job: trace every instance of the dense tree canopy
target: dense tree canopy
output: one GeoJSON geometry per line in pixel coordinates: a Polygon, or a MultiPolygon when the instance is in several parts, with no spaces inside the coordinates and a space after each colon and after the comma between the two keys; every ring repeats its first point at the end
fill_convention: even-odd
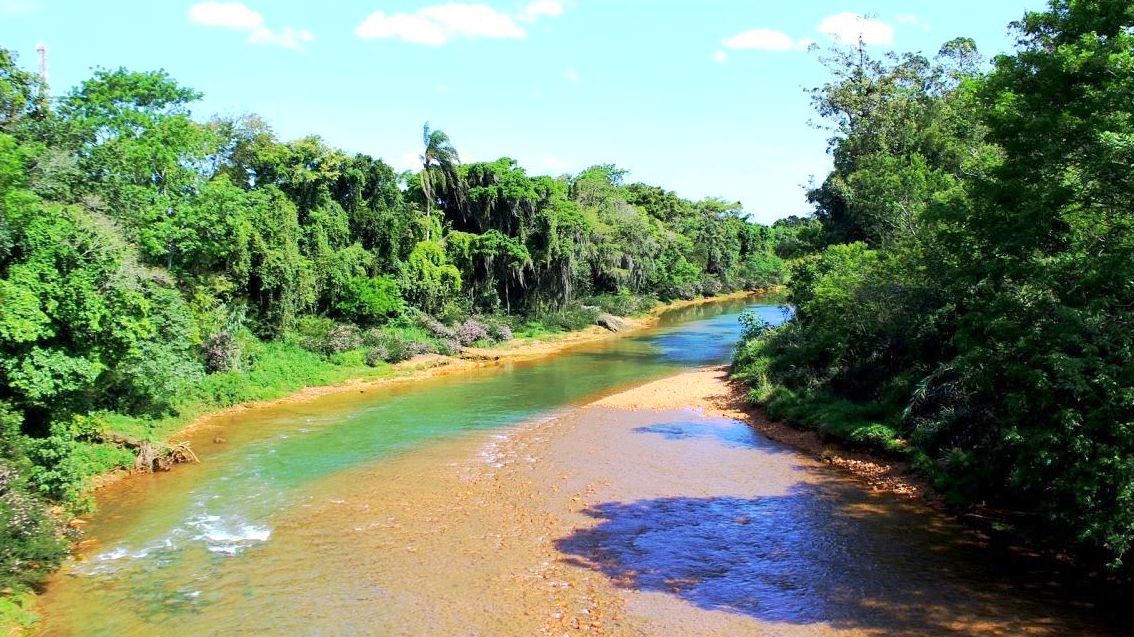
{"type": "Polygon", "coordinates": [[[875,445],[913,457],[957,506],[989,506],[1008,525],[1090,566],[1105,564],[1129,574],[1134,533],[1134,129],[1134,7],[1126,1],[1054,0],[1047,11],[1030,13],[1014,26],[1019,36],[1019,52],[998,57],[984,72],[970,41],[954,39],[933,62],[911,55],[873,59],[863,51],[842,51],[833,57],[834,80],[814,93],[819,112],[833,122],[834,171],[811,194],[828,248],[797,263],[789,290],[798,310],[794,322],[749,341],[738,355],[738,373],[755,384],[753,397],[777,414],[859,443],[875,445]]]}

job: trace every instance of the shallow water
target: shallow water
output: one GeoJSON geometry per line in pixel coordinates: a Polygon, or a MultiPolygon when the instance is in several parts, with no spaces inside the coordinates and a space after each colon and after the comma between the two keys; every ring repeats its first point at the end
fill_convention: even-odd
{"type": "MultiPolygon", "coordinates": [[[[213,445],[214,430],[202,430],[193,441],[204,463],[124,483],[108,493],[91,525],[83,560],[54,578],[45,599],[45,635],[237,634],[304,635],[780,635],[813,637],[875,635],[1106,635],[1115,631],[1095,628],[1049,584],[990,558],[992,554],[952,521],[909,501],[865,491],[862,485],[761,436],[741,422],[684,411],[635,411],[582,404],[685,369],[727,361],[739,331],[736,316],[743,302],[692,308],[667,316],[657,331],[589,346],[547,359],[238,414],[218,424],[228,442],[213,445]]],[[[784,320],[779,307],[758,306],[766,320],[784,320]]]]}
{"type": "Polygon", "coordinates": [[[680,309],[663,315],[660,327],[645,334],[584,346],[546,360],[512,364],[371,391],[362,395],[335,395],[305,403],[253,410],[218,420],[226,442],[213,444],[216,428],[201,430],[192,441],[203,463],[117,485],[100,500],[100,511],[85,530],[91,540],[78,564],[68,567],[50,583],[45,605],[49,634],[131,634],[141,621],[177,621],[178,615],[208,612],[209,600],[230,594],[253,597],[270,593],[257,590],[217,591],[216,576],[238,562],[257,562],[258,549],[272,542],[277,518],[309,502],[309,488],[323,478],[417,448],[441,438],[502,428],[683,368],[727,361],[738,335],[737,313],[750,305],[770,322],[784,321],[785,311],[775,306],[733,301],[680,309]]]}

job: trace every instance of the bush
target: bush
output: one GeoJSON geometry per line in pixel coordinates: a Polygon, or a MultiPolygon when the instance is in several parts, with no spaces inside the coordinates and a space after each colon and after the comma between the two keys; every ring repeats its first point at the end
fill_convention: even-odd
{"type": "Polygon", "coordinates": [[[512,340],[514,337],[512,328],[507,318],[500,316],[486,316],[477,318],[484,325],[489,337],[494,341],[502,342],[512,340]]]}
{"type": "Polygon", "coordinates": [[[478,341],[488,339],[489,335],[488,328],[483,324],[475,319],[470,318],[458,327],[456,331],[456,338],[460,344],[467,347],[478,341]]]}
{"type": "Polygon", "coordinates": [[[25,587],[34,587],[40,584],[45,576],[57,567],[68,552],[68,544],[61,531],[61,525],[51,515],[45,502],[31,492],[26,481],[16,468],[7,461],[0,460],[0,587],[19,590],[25,587]]]}
{"type": "Polygon", "coordinates": [[[211,373],[231,371],[239,367],[240,357],[240,344],[229,331],[221,331],[207,338],[201,346],[201,352],[207,372],[211,373]]]}
{"type": "Polygon", "coordinates": [[[724,286],[721,281],[715,276],[705,276],[700,283],[700,294],[704,296],[713,296],[722,292],[724,286]]]}
{"type": "Polygon", "coordinates": [[[440,321],[426,313],[420,313],[417,320],[418,324],[433,336],[440,339],[454,339],[456,334],[454,329],[447,326],[440,321]]]}
{"type": "Polygon", "coordinates": [[[360,329],[356,325],[350,324],[339,324],[329,330],[326,337],[324,348],[324,353],[330,355],[337,354],[361,347],[362,341],[360,329]]]}
{"type": "Polygon", "coordinates": [[[601,311],[598,307],[574,304],[561,309],[539,312],[533,314],[520,330],[522,335],[528,337],[534,337],[542,334],[569,331],[576,331],[594,325],[601,311]]]}
{"type": "Polygon", "coordinates": [[[385,330],[369,330],[365,336],[366,343],[370,348],[366,355],[365,361],[367,365],[376,366],[379,361],[393,364],[407,360],[419,355],[435,352],[439,349],[427,335],[422,330],[390,328],[385,330]]]}
{"type": "Polygon", "coordinates": [[[459,354],[462,348],[460,342],[454,339],[442,339],[437,344],[437,353],[449,356],[453,356],[459,354]]]}
{"type": "Polygon", "coordinates": [[[364,325],[370,325],[383,323],[403,312],[404,306],[397,283],[391,276],[382,276],[369,278],[354,278],[347,285],[342,297],[335,306],[336,312],[345,319],[364,325]]]}
{"type": "Polygon", "coordinates": [[[589,300],[588,305],[598,306],[604,312],[618,316],[633,316],[645,313],[652,309],[657,303],[657,299],[652,296],[632,294],[625,289],[616,294],[606,294],[594,296],[589,300]]]}
{"type": "Polygon", "coordinates": [[[303,317],[297,323],[294,331],[293,340],[303,348],[309,351],[329,356],[361,347],[363,343],[361,331],[355,324],[338,324],[330,319],[319,317],[303,317]]]}

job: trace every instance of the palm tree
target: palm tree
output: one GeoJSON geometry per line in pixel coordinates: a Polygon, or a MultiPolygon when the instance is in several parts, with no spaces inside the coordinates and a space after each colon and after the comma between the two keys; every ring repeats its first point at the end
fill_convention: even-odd
{"type": "Polygon", "coordinates": [[[459,156],[450,139],[443,131],[431,129],[428,121],[423,128],[424,151],[420,157],[423,168],[420,175],[421,187],[425,198],[427,218],[430,214],[435,195],[439,192],[451,192],[459,190],[459,175],[456,167],[460,164],[459,156]]]}

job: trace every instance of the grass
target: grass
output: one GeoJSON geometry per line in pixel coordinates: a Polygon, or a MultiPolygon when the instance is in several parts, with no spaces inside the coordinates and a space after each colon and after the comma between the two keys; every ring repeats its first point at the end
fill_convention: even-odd
{"type": "Polygon", "coordinates": [[[29,590],[0,595],[0,633],[7,635],[19,635],[28,634],[38,622],[39,618],[35,611],[35,594],[29,590]]]}

